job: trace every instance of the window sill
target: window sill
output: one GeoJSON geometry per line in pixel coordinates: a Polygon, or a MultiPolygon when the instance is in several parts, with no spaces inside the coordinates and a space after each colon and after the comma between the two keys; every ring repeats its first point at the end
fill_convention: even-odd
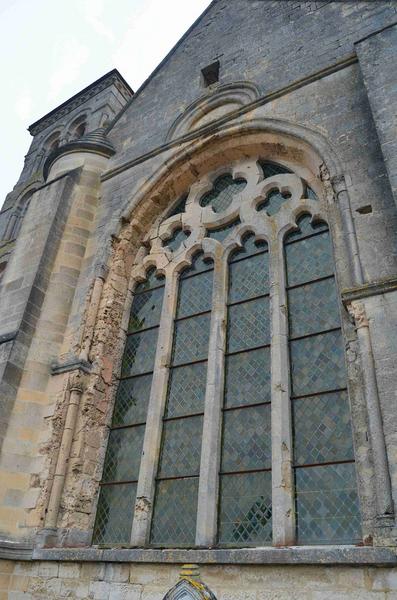
{"type": "Polygon", "coordinates": [[[395,549],[383,547],[368,547],[336,545],[332,546],[296,546],[285,548],[272,548],[268,547],[232,549],[129,549],[122,548],[116,549],[82,548],[53,548],[49,549],[35,548],[32,554],[32,560],[81,561],[99,562],[188,563],[211,564],[240,564],[283,565],[315,564],[330,565],[397,565],[397,557],[395,549]]]}

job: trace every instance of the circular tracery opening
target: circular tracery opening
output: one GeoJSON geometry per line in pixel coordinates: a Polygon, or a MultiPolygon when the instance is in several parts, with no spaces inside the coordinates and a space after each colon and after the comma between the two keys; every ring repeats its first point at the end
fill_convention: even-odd
{"type": "Polygon", "coordinates": [[[239,178],[234,179],[230,174],[219,176],[214,182],[212,190],[208,192],[201,198],[200,203],[201,207],[211,206],[214,212],[218,213],[227,209],[232,203],[234,195],[242,191],[245,187],[247,183],[245,179],[239,178]]]}

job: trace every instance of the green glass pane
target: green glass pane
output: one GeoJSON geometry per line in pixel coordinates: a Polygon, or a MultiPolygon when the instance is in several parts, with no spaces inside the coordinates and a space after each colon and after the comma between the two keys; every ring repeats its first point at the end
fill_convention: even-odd
{"type": "Polygon", "coordinates": [[[270,383],[270,348],[262,348],[257,350],[253,350],[228,356],[226,358],[225,389],[225,407],[229,407],[270,401],[271,392],[270,383]]]}
{"type": "Polygon", "coordinates": [[[297,530],[298,544],[330,544],[339,543],[343,544],[356,543],[361,540],[361,522],[358,497],[357,493],[355,467],[354,463],[327,465],[295,469],[297,524],[297,530]]]}
{"type": "Polygon", "coordinates": [[[151,267],[146,274],[146,280],[136,285],[134,290],[134,294],[137,294],[159,286],[164,285],[164,277],[157,274],[156,269],[151,267]]]}
{"type": "Polygon", "coordinates": [[[136,427],[111,430],[110,433],[105,461],[102,480],[106,482],[111,481],[122,481],[137,480],[139,472],[145,427],[146,426],[142,425],[136,427]]]}
{"type": "Polygon", "coordinates": [[[206,387],[207,363],[199,363],[195,364],[171,368],[168,386],[168,399],[166,413],[167,417],[180,416],[204,411],[204,406],[206,387]]]}
{"type": "Polygon", "coordinates": [[[343,342],[340,330],[338,330],[290,342],[290,354],[293,395],[297,396],[316,393],[346,387],[346,377],[343,342]]]}
{"type": "Polygon", "coordinates": [[[267,297],[249,301],[241,304],[230,306],[228,310],[228,323],[227,327],[228,337],[228,352],[243,350],[267,344],[270,342],[269,317],[269,299],[267,297]]]}
{"type": "Polygon", "coordinates": [[[139,333],[127,336],[127,338],[122,363],[121,376],[124,377],[149,372],[153,370],[158,334],[158,328],[156,328],[139,333]]]}
{"type": "Polygon", "coordinates": [[[173,354],[173,366],[207,358],[208,351],[210,318],[210,314],[205,314],[178,321],[175,325],[174,343],[173,354]]]}
{"type": "Polygon", "coordinates": [[[234,229],[241,223],[239,219],[231,223],[220,228],[211,230],[207,230],[206,237],[220,241],[218,242],[223,242],[234,229]]]}
{"type": "Polygon", "coordinates": [[[131,531],[136,495],[137,483],[123,484],[101,486],[93,538],[93,544],[102,545],[129,544],[131,535],[131,531]]]}
{"type": "Polygon", "coordinates": [[[180,280],[179,285],[179,289],[177,309],[177,318],[183,317],[206,311],[211,310],[212,300],[212,293],[213,271],[211,270],[199,274],[195,276],[180,280]]]}
{"type": "Polygon", "coordinates": [[[285,243],[287,244],[296,240],[305,238],[317,232],[324,231],[328,231],[328,227],[326,223],[320,222],[311,223],[312,216],[306,214],[299,218],[297,222],[299,229],[291,232],[287,235],[285,239],[285,243]]]}
{"type": "Polygon", "coordinates": [[[231,263],[229,266],[229,303],[231,303],[247,299],[269,293],[269,280],[268,275],[269,263],[268,252],[248,258],[249,259],[231,263]]]}
{"type": "Polygon", "coordinates": [[[278,190],[272,190],[267,194],[266,199],[257,206],[257,211],[259,212],[264,211],[270,217],[274,215],[279,211],[282,206],[292,195],[288,193],[282,193],[278,190]]]}
{"type": "Polygon", "coordinates": [[[201,199],[200,204],[202,207],[211,206],[215,213],[224,211],[229,207],[233,200],[234,195],[242,191],[246,185],[246,181],[243,179],[239,179],[233,180],[232,175],[225,175],[218,178],[215,182],[212,190],[201,199]]]}
{"type": "Polygon", "coordinates": [[[285,246],[285,250],[288,285],[291,286],[312,281],[321,277],[332,275],[334,270],[332,251],[328,231],[310,238],[304,239],[296,243],[290,244],[285,246]]]}
{"type": "Polygon", "coordinates": [[[195,475],[199,475],[203,418],[202,416],[196,416],[175,420],[165,421],[163,427],[163,438],[159,472],[159,477],[177,477],[195,475]]]}
{"type": "Polygon", "coordinates": [[[242,241],[243,247],[237,250],[231,254],[229,259],[229,263],[232,263],[256,254],[261,253],[268,250],[268,246],[267,242],[263,240],[259,240],[255,241],[255,237],[253,234],[249,234],[244,237],[242,241]]]}
{"type": "Polygon", "coordinates": [[[187,546],[194,546],[195,540],[198,487],[198,478],[189,478],[187,479],[166,480],[157,482],[157,490],[152,523],[151,540],[151,544],[170,547],[187,546]]]}
{"type": "Polygon", "coordinates": [[[152,374],[141,376],[119,381],[112,422],[113,425],[125,425],[145,422],[150,394],[152,379],[152,374]]]}
{"type": "Polygon", "coordinates": [[[242,546],[251,545],[267,545],[272,543],[272,501],[271,472],[224,475],[220,476],[220,504],[219,527],[219,544],[242,546]]]}
{"type": "Polygon", "coordinates": [[[271,436],[270,405],[262,405],[253,407],[232,410],[224,412],[223,430],[223,442],[222,461],[221,470],[225,472],[240,471],[267,468],[271,468],[271,436]]]}
{"type": "Polygon", "coordinates": [[[288,168],[283,166],[276,163],[269,162],[265,161],[258,161],[263,173],[265,179],[272,176],[279,174],[288,174],[292,172],[288,168]]]}
{"type": "Polygon", "coordinates": [[[204,254],[200,253],[193,258],[191,266],[185,269],[181,272],[180,279],[190,278],[192,275],[213,269],[214,265],[213,264],[213,260],[209,258],[204,258],[204,254]]]}
{"type": "Polygon", "coordinates": [[[350,417],[350,410],[346,391],[293,400],[292,404],[294,436],[294,461],[296,465],[349,460],[354,458],[350,417]]]}
{"type": "Polygon", "coordinates": [[[339,306],[336,293],[335,282],[333,278],[312,283],[288,290],[289,323],[290,327],[290,337],[296,337],[301,336],[331,329],[340,326],[339,306]]]}
{"type": "Polygon", "coordinates": [[[173,233],[172,237],[168,239],[163,242],[163,246],[167,247],[169,249],[173,252],[177,251],[183,242],[184,243],[191,233],[187,231],[186,232],[181,229],[176,229],[173,233]]]}
{"type": "Polygon", "coordinates": [[[131,309],[128,331],[132,332],[158,325],[160,320],[164,291],[164,286],[156,289],[139,294],[134,297],[131,309]]]}

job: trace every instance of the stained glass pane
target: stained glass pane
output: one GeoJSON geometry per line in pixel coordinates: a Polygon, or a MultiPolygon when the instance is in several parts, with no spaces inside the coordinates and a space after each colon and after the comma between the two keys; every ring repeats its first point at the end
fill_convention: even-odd
{"type": "Polygon", "coordinates": [[[130,484],[123,484],[104,486],[101,487],[97,511],[96,521],[94,531],[93,544],[103,545],[118,544],[128,544],[130,539],[133,515],[136,496],[136,483],[130,484]]]}
{"type": "Polygon", "coordinates": [[[228,334],[228,352],[232,352],[258,346],[264,345],[270,342],[269,319],[269,299],[266,297],[255,300],[248,301],[241,304],[230,306],[228,312],[228,324],[227,328],[228,334]]]}
{"type": "Polygon", "coordinates": [[[264,178],[265,179],[272,176],[279,174],[288,174],[292,172],[287,168],[283,166],[278,164],[265,161],[258,161],[259,164],[263,172],[264,178]]]}
{"type": "Polygon", "coordinates": [[[236,227],[241,223],[239,219],[231,223],[220,228],[211,230],[207,230],[206,237],[217,240],[223,242],[226,238],[232,231],[236,227]]]}
{"type": "Polygon", "coordinates": [[[268,264],[268,252],[251,257],[249,260],[243,260],[238,262],[234,262],[229,265],[229,301],[230,303],[247,299],[269,293],[268,264]]]}
{"type": "Polygon", "coordinates": [[[340,326],[339,309],[334,279],[329,279],[308,284],[292,289],[288,291],[288,300],[290,324],[290,336],[295,337],[315,333],[340,326]]]}
{"type": "Polygon", "coordinates": [[[172,477],[194,475],[199,475],[200,465],[201,441],[203,420],[203,416],[196,416],[182,419],[173,420],[164,422],[163,429],[163,443],[160,461],[159,477],[172,477]]]}
{"type": "Polygon", "coordinates": [[[174,345],[173,354],[173,365],[181,364],[203,359],[207,357],[208,351],[210,314],[205,314],[178,321],[175,325],[174,345]]]}
{"type": "Polygon", "coordinates": [[[150,268],[146,274],[146,281],[139,283],[135,286],[134,293],[137,294],[159,286],[164,285],[164,277],[159,275],[157,273],[155,268],[150,268]]]}
{"type": "Polygon", "coordinates": [[[207,271],[213,269],[213,263],[212,259],[208,258],[204,258],[204,254],[200,253],[193,258],[191,266],[183,270],[180,276],[180,279],[184,279],[190,277],[195,274],[200,272],[207,271]]]}
{"type": "Polygon", "coordinates": [[[151,374],[129,379],[121,380],[118,387],[112,423],[114,425],[125,425],[145,422],[150,394],[151,389],[152,375],[151,374]]]}
{"type": "Polygon", "coordinates": [[[177,317],[179,318],[206,311],[211,309],[212,301],[212,294],[213,270],[204,272],[196,276],[183,279],[179,282],[179,291],[177,309],[177,317]]]}
{"type": "Polygon", "coordinates": [[[261,405],[253,407],[233,410],[224,412],[223,435],[223,444],[222,463],[221,470],[225,472],[258,469],[271,467],[271,435],[270,412],[270,405],[261,405]]]}
{"type": "Polygon", "coordinates": [[[328,231],[313,237],[301,240],[297,243],[289,244],[285,246],[288,285],[291,286],[307,282],[325,276],[333,274],[334,267],[333,262],[332,251],[328,231]]]}
{"type": "Polygon", "coordinates": [[[151,540],[152,544],[172,547],[188,545],[194,545],[195,539],[197,505],[198,487],[198,478],[189,478],[187,479],[167,480],[158,482],[152,525],[151,540]]]}
{"type": "Polygon", "coordinates": [[[328,227],[326,223],[322,222],[317,222],[311,223],[312,216],[307,214],[298,219],[297,226],[298,224],[299,229],[289,233],[285,240],[286,245],[287,244],[297,239],[302,239],[313,234],[317,232],[324,231],[328,231],[328,227]]]}
{"type": "Polygon", "coordinates": [[[297,340],[291,340],[290,345],[291,368],[293,395],[298,396],[346,387],[346,376],[342,336],[340,331],[333,331],[327,333],[297,340]]]}
{"type": "Polygon", "coordinates": [[[246,181],[243,179],[239,179],[233,180],[232,175],[225,175],[218,178],[215,182],[211,191],[203,196],[200,202],[201,207],[211,206],[214,212],[221,212],[225,210],[229,207],[233,200],[234,195],[242,191],[246,185],[246,181]]]}
{"type": "Polygon", "coordinates": [[[261,202],[257,207],[258,212],[262,211],[266,212],[268,216],[272,216],[276,214],[280,209],[283,204],[291,197],[291,194],[284,193],[283,195],[278,189],[276,190],[271,190],[267,195],[265,201],[261,202]]]}
{"type": "Polygon", "coordinates": [[[271,472],[266,472],[228,475],[222,475],[220,479],[220,504],[219,527],[219,543],[231,545],[259,545],[272,544],[272,505],[271,472]]]}
{"type": "Polygon", "coordinates": [[[126,481],[138,479],[145,425],[130,428],[110,430],[110,432],[102,480],[106,482],[113,481],[126,481]]]}
{"type": "Polygon", "coordinates": [[[161,311],[164,291],[164,286],[156,289],[139,294],[134,297],[131,310],[128,330],[131,332],[136,331],[158,325],[160,320],[161,311]]]}
{"type": "Polygon", "coordinates": [[[314,543],[318,544],[327,543],[353,543],[361,540],[361,530],[359,504],[356,486],[355,466],[352,462],[347,464],[326,465],[315,467],[295,468],[297,523],[297,534],[299,543],[314,543]]]}
{"type": "Polygon", "coordinates": [[[261,348],[261,349],[240,353],[226,357],[225,392],[225,407],[229,407],[262,402],[270,401],[271,388],[270,387],[270,348],[261,348]]]}
{"type": "Polygon", "coordinates": [[[296,465],[338,461],[343,460],[350,460],[354,458],[349,405],[346,391],[298,399],[292,402],[294,433],[294,461],[296,465]]]}
{"type": "Polygon", "coordinates": [[[122,368],[121,373],[122,377],[148,372],[153,370],[156,348],[158,332],[157,327],[140,333],[127,336],[126,344],[122,362],[122,368]]]}
{"type": "Polygon", "coordinates": [[[167,417],[181,416],[183,415],[200,412],[204,410],[204,405],[206,386],[207,365],[206,362],[177,367],[171,369],[168,387],[168,399],[166,413],[167,417]]]}
{"type": "Polygon", "coordinates": [[[247,257],[252,256],[259,253],[262,253],[268,249],[267,242],[263,240],[259,240],[255,241],[255,236],[252,234],[248,234],[250,235],[245,236],[242,242],[244,244],[243,248],[239,249],[231,254],[229,260],[229,264],[247,257]]]}
{"type": "Polygon", "coordinates": [[[176,229],[173,233],[172,237],[162,243],[162,244],[173,252],[179,249],[182,243],[186,241],[190,234],[187,230],[186,232],[181,229],[176,229]]]}

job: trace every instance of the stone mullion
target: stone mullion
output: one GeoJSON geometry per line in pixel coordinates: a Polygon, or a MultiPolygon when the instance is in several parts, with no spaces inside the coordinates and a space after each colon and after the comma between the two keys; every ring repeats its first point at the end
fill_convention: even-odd
{"type": "Polygon", "coordinates": [[[285,266],[283,255],[283,242],[280,235],[270,243],[270,283],[271,329],[271,407],[272,461],[272,511],[273,545],[278,546],[292,545],[295,541],[295,516],[294,493],[292,431],[292,423],[290,393],[291,386],[290,379],[288,336],[288,317],[286,283],[285,266]]]}
{"type": "Polygon", "coordinates": [[[216,543],[217,533],[219,474],[221,447],[221,439],[222,411],[224,387],[224,363],[226,336],[227,290],[228,285],[227,264],[220,251],[215,257],[213,280],[213,296],[207,374],[207,381],[201,455],[197,518],[196,544],[200,546],[212,546],[216,543]]]}
{"type": "Polygon", "coordinates": [[[163,424],[162,419],[164,414],[167,392],[169,373],[169,367],[172,350],[174,319],[176,307],[178,278],[176,273],[172,270],[167,275],[165,284],[164,295],[152,381],[151,392],[148,407],[147,417],[140,470],[137,487],[137,493],[131,537],[131,544],[135,546],[143,546],[149,542],[150,531],[154,500],[156,479],[160,450],[163,424]]]}

